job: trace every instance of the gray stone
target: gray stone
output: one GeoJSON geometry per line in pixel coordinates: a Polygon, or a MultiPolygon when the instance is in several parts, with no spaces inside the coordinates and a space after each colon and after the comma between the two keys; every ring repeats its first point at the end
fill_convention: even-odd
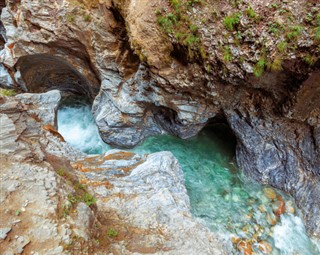
{"type": "Polygon", "coordinates": [[[14,83],[10,75],[4,66],[0,63],[0,85],[2,85],[7,87],[11,87],[15,84],[14,83]]]}
{"type": "Polygon", "coordinates": [[[36,94],[26,93],[17,95],[16,97],[20,99],[22,103],[27,104],[32,104],[36,106],[36,110],[34,111],[31,110],[29,111],[31,114],[34,113],[39,117],[44,124],[51,124],[52,126],[56,126],[56,113],[59,103],[61,99],[61,95],[59,91],[57,90],[53,90],[46,93],[40,94],[36,94]]]}
{"type": "Polygon", "coordinates": [[[0,228],[0,239],[4,239],[8,236],[7,235],[11,230],[11,228],[0,228]]]}

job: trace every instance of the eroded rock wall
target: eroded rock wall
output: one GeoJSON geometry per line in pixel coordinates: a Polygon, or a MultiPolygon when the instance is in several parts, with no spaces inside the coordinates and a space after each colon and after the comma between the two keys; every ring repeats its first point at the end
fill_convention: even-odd
{"type": "Polygon", "coordinates": [[[16,83],[23,83],[24,73],[19,73],[17,62],[21,56],[36,54],[48,54],[62,58],[83,75],[95,94],[102,85],[93,105],[93,111],[101,136],[106,142],[118,146],[131,147],[141,142],[148,136],[166,132],[185,138],[195,135],[212,119],[223,116],[235,133],[238,141],[237,158],[239,165],[247,174],[257,180],[279,188],[292,194],[303,211],[310,233],[320,236],[320,231],[316,224],[319,220],[319,99],[319,39],[317,33],[320,26],[318,22],[319,5],[318,1],[240,1],[207,1],[201,4],[186,5],[186,1],[180,1],[181,5],[175,6],[164,0],[150,1],[143,0],[109,1],[27,1],[7,1],[7,7],[3,9],[1,19],[6,30],[6,41],[0,57],[7,75],[16,74],[16,83]],[[189,26],[179,26],[178,18],[189,26]],[[179,18],[177,9],[185,16],[179,18]],[[232,27],[228,22],[231,18],[234,22],[232,27]]]}

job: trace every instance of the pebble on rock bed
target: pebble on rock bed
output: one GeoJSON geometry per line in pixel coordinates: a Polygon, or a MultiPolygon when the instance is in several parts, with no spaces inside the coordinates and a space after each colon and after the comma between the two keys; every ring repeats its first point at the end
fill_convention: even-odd
{"type": "Polygon", "coordinates": [[[277,196],[276,192],[271,188],[265,188],[264,190],[264,194],[267,198],[271,200],[275,200],[277,196]]]}
{"type": "Polygon", "coordinates": [[[281,200],[277,201],[272,204],[273,213],[274,212],[276,216],[280,216],[281,215],[285,212],[285,202],[281,200]]]}
{"type": "Polygon", "coordinates": [[[273,248],[272,247],[268,242],[264,241],[260,241],[258,246],[260,251],[264,254],[272,254],[272,252],[273,248]]]}

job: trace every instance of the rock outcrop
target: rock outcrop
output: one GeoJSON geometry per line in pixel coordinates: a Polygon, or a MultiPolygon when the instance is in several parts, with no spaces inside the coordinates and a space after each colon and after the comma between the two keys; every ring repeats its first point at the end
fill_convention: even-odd
{"type": "Polygon", "coordinates": [[[23,89],[42,91],[42,83],[45,89],[55,88],[79,94],[94,100],[93,112],[102,137],[108,143],[119,146],[133,147],[148,136],[167,132],[183,138],[194,136],[208,123],[217,119],[228,122],[238,139],[237,158],[239,165],[247,174],[255,179],[286,191],[295,197],[304,214],[309,232],[320,237],[320,230],[316,224],[319,220],[319,109],[319,31],[320,27],[319,14],[320,5],[317,1],[237,1],[208,3],[204,1],[149,1],[143,0],[67,1],[7,1],[6,8],[2,9],[1,20],[6,31],[4,48],[0,53],[1,62],[0,71],[2,85],[11,86],[9,76],[23,89]],[[36,57],[36,64],[31,61],[35,54],[49,54],[57,67],[63,62],[68,68],[61,73],[59,68],[44,68],[39,72],[26,62],[39,66],[47,62],[36,57]],[[61,82],[60,77],[70,76],[69,80],[61,82]]]}
{"type": "Polygon", "coordinates": [[[60,91],[53,90],[44,94],[21,94],[13,98],[1,97],[0,114],[1,127],[0,132],[1,195],[0,250],[1,254],[79,254],[211,254],[224,254],[225,249],[217,237],[203,225],[193,218],[190,212],[190,203],[184,183],[183,173],[177,161],[171,153],[163,152],[147,155],[139,155],[129,152],[114,150],[99,156],[88,156],[68,146],[54,127],[55,119],[55,112],[60,100],[60,91]]]}

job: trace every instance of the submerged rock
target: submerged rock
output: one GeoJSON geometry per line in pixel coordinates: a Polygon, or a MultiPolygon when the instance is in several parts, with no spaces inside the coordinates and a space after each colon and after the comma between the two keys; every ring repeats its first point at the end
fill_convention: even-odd
{"type": "Polygon", "coordinates": [[[272,254],[273,249],[271,245],[268,242],[264,241],[260,241],[258,246],[260,251],[262,251],[263,254],[272,254]]]}

